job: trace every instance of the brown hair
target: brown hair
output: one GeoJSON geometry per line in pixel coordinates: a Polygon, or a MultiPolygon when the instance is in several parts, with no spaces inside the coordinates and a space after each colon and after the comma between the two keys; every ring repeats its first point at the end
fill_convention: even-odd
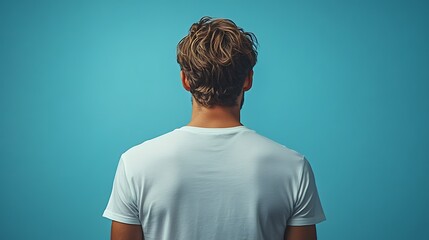
{"type": "Polygon", "coordinates": [[[191,93],[197,102],[205,107],[209,107],[217,105],[224,106],[234,106],[237,102],[237,98],[241,93],[245,79],[256,63],[257,59],[257,40],[254,34],[249,32],[245,32],[232,21],[228,19],[214,19],[210,17],[202,17],[199,22],[192,25],[187,36],[186,36],[178,43],[177,50],[177,60],[189,83],[191,93]]]}

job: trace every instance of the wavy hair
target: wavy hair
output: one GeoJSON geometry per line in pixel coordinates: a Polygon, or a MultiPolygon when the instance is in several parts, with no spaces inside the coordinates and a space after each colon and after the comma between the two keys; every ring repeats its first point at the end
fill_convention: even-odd
{"type": "Polygon", "coordinates": [[[183,38],[177,45],[177,60],[189,83],[190,87],[190,92],[198,103],[206,107],[218,106],[233,106],[237,104],[237,98],[241,93],[245,79],[253,68],[257,61],[257,40],[255,35],[250,32],[246,32],[232,21],[228,19],[215,19],[206,16],[201,18],[199,22],[195,23],[190,27],[188,35],[183,38]]]}

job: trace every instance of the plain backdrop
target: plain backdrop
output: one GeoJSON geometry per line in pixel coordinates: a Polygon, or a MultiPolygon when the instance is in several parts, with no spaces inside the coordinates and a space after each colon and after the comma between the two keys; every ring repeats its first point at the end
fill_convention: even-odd
{"type": "Polygon", "coordinates": [[[318,226],[319,239],[357,240],[366,239],[422,239],[426,237],[429,211],[428,143],[429,131],[429,3],[425,1],[330,0],[324,1],[159,1],[151,0],[129,1],[0,1],[0,158],[0,239],[40,239],[44,240],[109,239],[110,221],[101,217],[109,197],[115,170],[121,153],[133,146],[186,124],[190,120],[191,107],[190,96],[181,86],[176,58],[176,45],[187,33],[190,25],[206,15],[231,19],[246,30],[254,32],[260,41],[259,58],[255,70],[253,89],[247,93],[242,115],[242,123],[262,134],[306,155],[313,167],[327,220],[318,226]]]}

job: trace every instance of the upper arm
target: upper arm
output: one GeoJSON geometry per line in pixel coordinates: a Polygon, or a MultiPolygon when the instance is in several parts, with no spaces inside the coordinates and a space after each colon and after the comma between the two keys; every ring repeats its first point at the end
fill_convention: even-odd
{"type": "Polygon", "coordinates": [[[141,225],[127,224],[114,221],[112,221],[111,232],[111,240],[144,240],[143,232],[142,227],[141,225]]]}
{"type": "Polygon", "coordinates": [[[118,165],[113,183],[112,191],[106,208],[104,212],[103,211],[103,216],[114,221],[123,223],[139,225],[142,223],[139,218],[140,212],[138,200],[136,196],[135,189],[138,189],[138,186],[132,185],[132,174],[127,176],[126,168],[123,156],[122,155],[118,165]]]}
{"type": "Polygon", "coordinates": [[[319,223],[325,220],[325,216],[319,197],[315,180],[313,172],[311,167],[308,161],[304,158],[300,180],[297,183],[296,191],[294,192],[294,196],[292,213],[288,220],[287,225],[290,226],[307,226],[319,223]]]}
{"type": "Polygon", "coordinates": [[[317,240],[316,226],[314,225],[308,225],[306,226],[287,226],[285,233],[285,240],[317,240]]]}

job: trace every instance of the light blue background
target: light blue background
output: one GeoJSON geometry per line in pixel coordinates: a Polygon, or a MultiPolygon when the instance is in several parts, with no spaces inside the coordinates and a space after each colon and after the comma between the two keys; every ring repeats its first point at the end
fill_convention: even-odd
{"type": "Polygon", "coordinates": [[[115,170],[120,154],[132,146],[186,124],[190,116],[190,96],[181,87],[175,55],[176,44],[187,32],[190,25],[204,15],[230,18],[246,30],[254,32],[260,41],[259,61],[255,69],[254,88],[247,93],[242,119],[245,125],[306,155],[314,168],[321,198],[328,220],[318,226],[319,239],[357,240],[368,239],[422,239],[426,237],[429,211],[428,143],[429,129],[429,5],[427,1],[340,1],[162,1],[0,1],[0,43],[1,175],[0,233],[2,239],[108,239],[110,222],[101,216],[109,196],[115,170]]]}

